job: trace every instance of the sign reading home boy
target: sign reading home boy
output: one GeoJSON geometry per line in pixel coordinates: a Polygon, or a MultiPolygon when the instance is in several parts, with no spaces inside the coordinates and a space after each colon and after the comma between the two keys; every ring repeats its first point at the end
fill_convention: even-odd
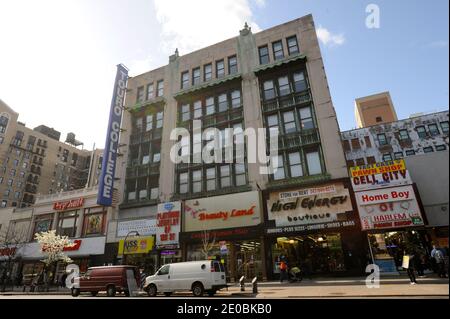
{"type": "Polygon", "coordinates": [[[257,191],[253,191],[243,193],[205,198],[185,201],[185,232],[213,230],[218,229],[234,228],[250,226],[255,226],[261,223],[261,214],[259,194],[257,191]]]}
{"type": "Polygon", "coordinates": [[[348,189],[341,183],[327,185],[320,187],[300,189],[296,190],[271,193],[267,202],[267,206],[269,215],[269,220],[274,220],[277,227],[326,223],[334,222],[340,220],[338,214],[347,212],[353,210],[348,189]]]}
{"type": "Polygon", "coordinates": [[[156,242],[157,248],[173,248],[178,247],[179,243],[179,236],[181,224],[181,202],[166,202],[158,205],[158,209],[156,225],[156,242]]]}
{"type": "Polygon", "coordinates": [[[403,159],[396,160],[376,163],[368,165],[351,167],[350,169],[350,173],[353,189],[356,191],[366,190],[370,189],[412,184],[410,176],[403,159]]]}
{"type": "Polygon", "coordinates": [[[376,229],[385,229],[403,227],[420,226],[425,225],[415,196],[414,190],[412,186],[402,186],[400,187],[387,188],[355,193],[363,230],[376,229]]]}

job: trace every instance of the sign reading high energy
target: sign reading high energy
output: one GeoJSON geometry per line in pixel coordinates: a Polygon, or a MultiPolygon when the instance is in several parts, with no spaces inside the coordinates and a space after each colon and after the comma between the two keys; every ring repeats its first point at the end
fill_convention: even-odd
{"type": "Polygon", "coordinates": [[[403,159],[390,161],[377,163],[368,165],[351,167],[350,170],[350,175],[353,188],[356,191],[366,190],[378,188],[413,184],[403,159]]]}

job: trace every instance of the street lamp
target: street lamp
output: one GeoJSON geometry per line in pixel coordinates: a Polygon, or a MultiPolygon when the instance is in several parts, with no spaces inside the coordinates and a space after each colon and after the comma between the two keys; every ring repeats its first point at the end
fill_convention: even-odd
{"type": "Polygon", "coordinates": [[[130,234],[135,234],[135,236],[140,236],[139,232],[135,231],[132,231],[128,232],[126,236],[124,241],[123,252],[122,265],[125,265],[126,256],[125,252],[127,239],[130,234]]]}

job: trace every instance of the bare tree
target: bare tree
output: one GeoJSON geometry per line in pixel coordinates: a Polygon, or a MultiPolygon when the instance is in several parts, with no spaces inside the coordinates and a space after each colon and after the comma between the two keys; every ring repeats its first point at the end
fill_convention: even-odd
{"type": "Polygon", "coordinates": [[[202,252],[205,257],[205,259],[208,259],[210,251],[211,251],[215,244],[215,236],[212,238],[210,238],[211,232],[207,230],[203,230],[202,239],[202,252]]]}
{"type": "Polygon", "coordinates": [[[14,262],[19,258],[18,252],[26,243],[26,230],[24,229],[9,228],[8,232],[7,230],[0,233],[0,256],[4,257],[3,263],[3,267],[0,267],[0,278],[2,283],[1,290],[3,293],[6,289],[7,283],[10,282],[12,283],[12,270],[14,262]]]}

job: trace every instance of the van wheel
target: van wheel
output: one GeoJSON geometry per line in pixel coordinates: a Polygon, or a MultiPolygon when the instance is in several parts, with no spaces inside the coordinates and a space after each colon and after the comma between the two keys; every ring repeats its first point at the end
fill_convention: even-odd
{"type": "Polygon", "coordinates": [[[115,287],[113,286],[108,286],[107,291],[107,296],[110,297],[114,297],[116,293],[115,287]]]}
{"type": "Polygon", "coordinates": [[[153,284],[152,284],[148,286],[146,290],[148,295],[148,296],[153,297],[155,297],[157,293],[157,287],[153,284]]]}
{"type": "Polygon", "coordinates": [[[80,293],[80,289],[78,288],[72,288],[71,293],[73,297],[75,297],[79,296],[80,293]]]}
{"type": "Polygon", "coordinates": [[[172,294],[172,292],[166,292],[163,294],[167,297],[170,297],[172,294]]]}
{"type": "Polygon", "coordinates": [[[204,294],[204,288],[202,284],[198,282],[197,282],[193,284],[192,289],[193,295],[196,297],[202,297],[204,294]]]}
{"type": "Polygon", "coordinates": [[[98,291],[93,291],[92,290],[91,295],[95,297],[96,295],[97,297],[98,291]]]}

